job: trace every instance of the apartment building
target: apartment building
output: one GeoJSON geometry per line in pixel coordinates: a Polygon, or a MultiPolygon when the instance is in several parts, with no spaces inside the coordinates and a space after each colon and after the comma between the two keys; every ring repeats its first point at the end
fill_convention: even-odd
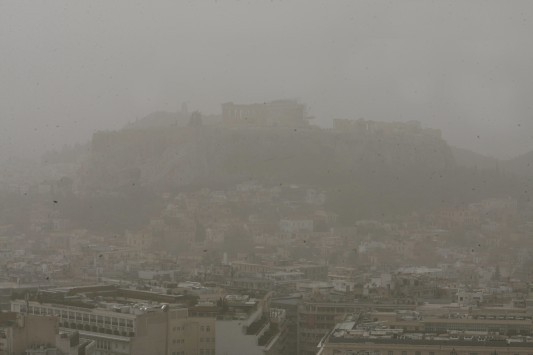
{"type": "Polygon", "coordinates": [[[422,315],[416,311],[401,311],[395,313],[391,312],[384,313],[364,312],[347,316],[344,321],[337,324],[318,344],[318,355],[367,354],[406,355],[489,355],[504,354],[529,355],[533,354],[532,319],[476,319],[468,315],[441,317],[435,317],[424,320],[422,315]]]}
{"type": "Polygon", "coordinates": [[[57,317],[29,315],[11,312],[0,313],[0,355],[95,355],[95,342],[90,340],[81,340],[78,332],[68,333],[60,332],[59,330],[57,317]]]}
{"type": "Polygon", "coordinates": [[[189,316],[187,305],[158,302],[151,300],[140,301],[141,296],[146,296],[142,292],[135,295],[136,299],[124,297],[124,293],[119,297],[114,297],[116,301],[100,300],[101,296],[74,301],[70,299],[63,300],[53,299],[36,301],[20,300],[12,300],[11,305],[11,311],[22,314],[56,319],[60,330],[68,333],[79,332],[80,338],[94,341],[96,345],[95,350],[95,355],[144,355],[148,354],[173,355],[190,355],[194,354],[207,355],[215,354],[215,318],[205,317],[193,317],[189,316]]]}

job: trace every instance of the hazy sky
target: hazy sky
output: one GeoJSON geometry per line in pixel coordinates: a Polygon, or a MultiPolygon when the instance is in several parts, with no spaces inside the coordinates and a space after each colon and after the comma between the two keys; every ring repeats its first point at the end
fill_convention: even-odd
{"type": "Polygon", "coordinates": [[[0,0],[0,156],[37,154],[46,149],[60,148],[63,144],[88,140],[95,130],[114,129],[156,110],[176,111],[187,100],[190,108],[209,113],[219,113],[221,101],[245,103],[282,98],[297,98],[306,104],[318,123],[328,125],[333,117],[362,118],[380,120],[420,120],[427,126],[441,128],[450,143],[500,157],[507,157],[533,149],[533,1],[444,0],[338,1],[177,1],[108,1],[46,1],[0,0]]]}

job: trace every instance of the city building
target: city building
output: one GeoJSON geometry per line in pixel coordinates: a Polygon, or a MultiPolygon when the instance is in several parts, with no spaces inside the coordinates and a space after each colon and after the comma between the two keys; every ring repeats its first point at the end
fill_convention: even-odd
{"type": "Polygon", "coordinates": [[[78,332],[81,339],[95,342],[95,355],[116,355],[120,354],[143,355],[150,354],[173,355],[190,355],[194,354],[209,355],[215,354],[215,319],[207,317],[190,317],[188,313],[189,302],[181,297],[134,290],[95,286],[91,287],[55,290],[38,296],[31,300],[13,300],[11,304],[12,311],[45,321],[54,322],[61,332],[71,333],[78,332]]]}
{"type": "Polygon", "coordinates": [[[286,313],[284,309],[270,307],[271,293],[263,293],[260,297],[254,298],[244,295],[227,295],[220,302],[220,310],[218,314],[216,324],[217,333],[216,347],[217,355],[237,355],[241,354],[254,355],[270,355],[285,354],[288,330],[286,320],[286,313]]]}
{"type": "Polygon", "coordinates": [[[521,336],[508,336],[490,332],[479,331],[461,332],[451,328],[438,330],[413,332],[401,327],[390,327],[383,322],[361,321],[361,315],[355,315],[336,325],[332,331],[319,343],[317,350],[319,355],[350,355],[354,354],[393,355],[471,355],[475,354],[480,355],[511,354],[526,355],[533,354],[533,341],[531,337],[521,336]]]}
{"type": "Polygon", "coordinates": [[[90,340],[80,340],[79,333],[75,332],[69,334],[59,331],[58,318],[51,316],[40,316],[10,312],[0,313],[0,355],[95,355],[95,342],[90,340]]]}

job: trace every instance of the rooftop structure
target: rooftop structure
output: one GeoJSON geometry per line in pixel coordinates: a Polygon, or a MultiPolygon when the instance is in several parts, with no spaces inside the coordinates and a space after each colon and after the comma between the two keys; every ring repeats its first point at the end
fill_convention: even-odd
{"type": "Polygon", "coordinates": [[[499,353],[520,354],[532,354],[533,350],[532,324],[531,320],[484,320],[474,319],[465,315],[425,319],[416,311],[406,311],[393,313],[393,319],[385,320],[387,315],[381,315],[369,313],[361,313],[347,316],[344,322],[338,323],[319,344],[319,355],[333,354],[397,354],[408,355],[431,354],[495,354],[499,353]]]}
{"type": "Polygon", "coordinates": [[[277,101],[244,105],[238,105],[231,102],[222,104],[223,123],[229,126],[272,127],[304,127],[309,125],[308,119],[305,115],[305,105],[301,104],[294,100],[275,100],[277,101]]]}

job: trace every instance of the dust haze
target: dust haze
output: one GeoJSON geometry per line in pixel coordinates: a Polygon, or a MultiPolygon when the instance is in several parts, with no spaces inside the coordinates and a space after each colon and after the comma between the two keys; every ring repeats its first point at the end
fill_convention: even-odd
{"type": "Polygon", "coordinates": [[[533,1],[338,0],[206,1],[0,1],[0,355],[533,355],[533,45],[533,1]]]}
{"type": "Polygon", "coordinates": [[[443,129],[444,137],[452,144],[499,158],[511,158],[533,148],[533,117],[531,107],[533,50],[530,45],[530,34],[533,30],[533,5],[528,1],[514,1],[512,7],[501,1],[401,1],[340,1],[332,3],[321,1],[275,1],[263,2],[231,1],[183,2],[161,1],[154,5],[139,1],[75,3],[67,1],[42,2],[8,1],[0,3],[0,70],[1,78],[0,111],[2,156],[37,156],[45,150],[59,149],[65,144],[88,141],[94,131],[119,128],[154,111],[177,111],[183,102],[189,102],[189,107],[213,114],[219,113],[221,102],[260,102],[283,98],[296,98],[306,103],[317,124],[327,127],[335,117],[390,121],[418,120],[430,127],[443,129]]]}

